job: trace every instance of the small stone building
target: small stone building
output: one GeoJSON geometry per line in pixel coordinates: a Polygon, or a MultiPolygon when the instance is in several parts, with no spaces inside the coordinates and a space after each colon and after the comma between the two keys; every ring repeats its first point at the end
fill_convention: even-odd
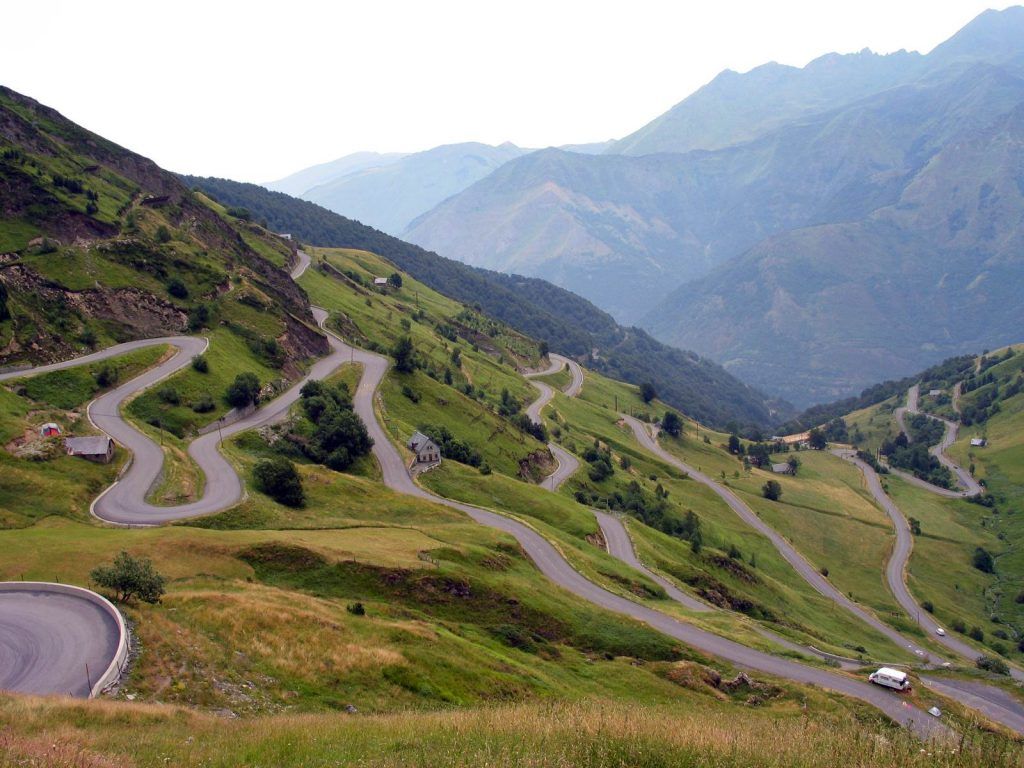
{"type": "Polygon", "coordinates": [[[109,436],[75,437],[67,438],[64,442],[68,456],[75,456],[99,463],[109,463],[113,457],[114,451],[114,442],[109,436]]]}
{"type": "Polygon", "coordinates": [[[435,442],[425,435],[417,431],[410,439],[407,446],[415,455],[417,464],[428,464],[439,463],[441,459],[440,449],[435,442]]]}
{"type": "Polygon", "coordinates": [[[790,475],[794,474],[792,466],[788,463],[771,463],[771,471],[776,474],[783,474],[790,475]]]}

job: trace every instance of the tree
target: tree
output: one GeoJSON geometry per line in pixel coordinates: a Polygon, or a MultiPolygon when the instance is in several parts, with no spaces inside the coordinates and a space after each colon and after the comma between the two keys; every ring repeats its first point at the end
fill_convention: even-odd
{"type": "Polygon", "coordinates": [[[666,433],[673,437],[678,437],[682,434],[683,424],[682,420],[674,411],[666,411],[662,421],[662,427],[666,433]]]}
{"type": "Polygon", "coordinates": [[[793,476],[797,475],[799,468],[801,465],[800,459],[795,456],[792,456],[788,459],[787,463],[793,476]]]}
{"type": "Polygon", "coordinates": [[[148,603],[158,603],[165,591],[165,578],[156,572],[150,560],[145,558],[134,558],[125,551],[121,551],[115,558],[111,566],[98,566],[89,574],[92,581],[100,587],[114,591],[119,602],[128,602],[136,597],[148,603]]]}
{"type": "Polygon", "coordinates": [[[192,369],[199,373],[204,374],[209,372],[209,366],[207,358],[203,355],[197,355],[192,358],[191,363],[192,369]]]}
{"type": "Polygon", "coordinates": [[[737,434],[734,433],[729,436],[728,443],[728,449],[731,454],[738,455],[742,453],[742,445],[737,434]]]}
{"type": "Polygon", "coordinates": [[[269,459],[261,460],[255,467],[253,471],[254,482],[258,490],[270,496],[280,503],[292,507],[301,507],[305,499],[300,477],[294,465],[284,457],[275,457],[269,459]]]}
{"type": "Polygon", "coordinates": [[[644,381],[640,386],[640,393],[642,398],[645,403],[649,403],[657,397],[657,393],[653,383],[649,381],[644,381]]]}
{"type": "Polygon", "coordinates": [[[972,558],[972,563],[975,568],[985,573],[994,573],[994,564],[992,556],[988,551],[981,547],[977,547],[972,558]]]}
{"type": "Polygon", "coordinates": [[[781,498],[782,492],[782,486],[775,480],[770,478],[762,487],[762,493],[765,498],[773,501],[777,501],[781,498]]]}
{"type": "Polygon", "coordinates": [[[260,384],[256,374],[249,372],[245,372],[237,375],[232,383],[226,390],[225,398],[232,407],[243,408],[258,403],[260,390],[260,384]]]}
{"type": "Polygon", "coordinates": [[[827,440],[824,433],[820,430],[816,428],[810,430],[808,443],[813,450],[824,450],[827,446],[827,440]]]}
{"type": "Polygon", "coordinates": [[[172,277],[167,284],[167,290],[170,295],[176,298],[182,299],[187,298],[189,294],[188,289],[184,282],[179,277],[172,277]]]}
{"type": "Polygon", "coordinates": [[[407,336],[403,336],[397,340],[390,353],[395,360],[395,369],[400,372],[405,373],[410,373],[414,371],[416,367],[415,358],[415,350],[411,338],[407,336]]]}
{"type": "Polygon", "coordinates": [[[550,350],[548,342],[542,340],[539,344],[538,352],[540,357],[543,358],[548,356],[550,350]]]}
{"type": "Polygon", "coordinates": [[[10,313],[7,304],[8,295],[7,290],[4,284],[0,281],[0,321],[2,321],[10,318],[10,313]]]}
{"type": "Polygon", "coordinates": [[[397,289],[401,288],[403,284],[403,280],[401,274],[394,272],[388,277],[387,281],[389,285],[397,289]]]}
{"type": "Polygon", "coordinates": [[[917,518],[911,517],[907,519],[908,521],[911,532],[914,535],[921,535],[921,526],[920,522],[917,518]]]}

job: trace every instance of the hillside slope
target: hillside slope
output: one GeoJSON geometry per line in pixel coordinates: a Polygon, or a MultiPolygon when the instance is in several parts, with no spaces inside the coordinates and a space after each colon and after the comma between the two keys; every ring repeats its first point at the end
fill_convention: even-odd
{"type": "Polygon", "coordinates": [[[789,414],[792,408],[782,401],[770,401],[710,361],[662,344],[641,329],[620,327],[610,316],[587,301],[546,281],[477,269],[443,257],[306,202],[254,185],[219,179],[184,177],[186,181],[226,204],[244,208],[276,230],[288,230],[307,242],[335,247],[358,248],[380,254],[436,290],[464,302],[479,305],[484,311],[534,338],[546,340],[554,350],[588,361],[590,367],[635,384],[652,380],[663,400],[704,422],[723,425],[731,419],[742,424],[766,425],[789,414]]]}
{"type": "Polygon", "coordinates": [[[0,89],[0,273],[0,366],[65,358],[97,346],[141,337],[158,336],[223,325],[285,369],[326,350],[326,341],[315,328],[306,296],[281,268],[293,257],[286,243],[254,225],[231,216],[146,159],[82,129],[53,110],[8,89],[0,89]]]}

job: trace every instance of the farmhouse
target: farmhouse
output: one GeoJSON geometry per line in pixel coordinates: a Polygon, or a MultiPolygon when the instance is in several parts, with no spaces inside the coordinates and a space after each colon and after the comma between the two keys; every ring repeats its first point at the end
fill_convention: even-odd
{"type": "Polygon", "coordinates": [[[388,279],[385,277],[374,277],[374,285],[380,286],[384,286],[388,285],[388,279]]]}
{"type": "Polygon", "coordinates": [[[416,456],[416,464],[426,464],[439,463],[441,459],[440,449],[433,440],[417,431],[410,439],[408,443],[408,447],[416,456]]]}
{"type": "Polygon", "coordinates": [[[113,456],[114,450],[114,441],[106,435],[102,436],[80,437],[72,437],[65,440],[66,451],[69,456],[75,456],[99,463],[109,463],[113,456]]]}
{"type": "Polygon", "coordinates": [[[984,438],[972,438],[969,444],[973,447],[983,447],[987,446],[987,440],[984,438]]]}
{"type": "Polygon", "coordinates": [[[59,425],[53,422],[49,422],[41,425],[39,432],[40,437],[46,438],[48,437],[61,436],[61,429],[59,425]]]}
{"type": "Polygon", "coordinates": [[[782,474],[793,475],[793,467],[788,463],[771,463],[771,471],[776,474],[782,474]]]}
{"type": "Polygon", "coordinates": [[[928,394],[932,397],[937,397],[941,395],[943,390],[939,389],[931,389],[928,394]]]}

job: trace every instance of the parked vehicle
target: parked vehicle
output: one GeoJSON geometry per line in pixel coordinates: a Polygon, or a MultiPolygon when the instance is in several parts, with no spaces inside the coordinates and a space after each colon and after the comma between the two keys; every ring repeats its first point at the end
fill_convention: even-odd
{"type": "Polygon", "coordinates": [[[869,681],[875,684],[903,691],[908,690],[911,686],[907,673],[892,668],[882,667],[869,675],[869,681]]]}
{"type": "Polygon", "coordinates": [[[941,636],[945,636],[946,634],[945,630],[941,627],[937,627],[935,631],[937,635],[941,636]]]}

